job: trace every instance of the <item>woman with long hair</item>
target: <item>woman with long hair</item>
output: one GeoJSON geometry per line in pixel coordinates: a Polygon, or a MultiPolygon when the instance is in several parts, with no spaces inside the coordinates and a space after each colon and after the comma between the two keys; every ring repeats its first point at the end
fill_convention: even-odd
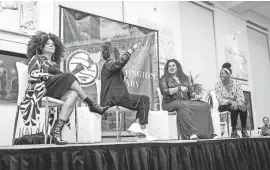
{"type": "MultiPolygon", "coordinates": [[[[61,135],[62,128],[74,109],[78,98],[82,99],[88,106],[90,111],[98,113],[101,115],[107,110],[109,106],[105,107],[101,107],[88,97],[81,87],[79,83],[74,75],[70,73],[64,73],[59,69],[61,60],[63,56],[64,51],[64,47],[60,39],[55,35],[50,33],[48,34],[44,32],[39,32],[31,38],[28,44],[27,49],[27,57],[31,59],[28,64],[28,74],[29,72],[28,86],[25,97],[19,108],[21,113],[25,116],[34,114],[29,112],[39,112],[40,100],[43,96],[47,96],[61,100],[64,102],[61,109],[59,116],[54,125],[50,133],[53,139],[56,144],[66,144],[67,142],[63,141],[61,135]]],[[[28,121],[23,122],[30,125],[31,121],[31,117],[28,121]]],[[[79,69],[83,69],[82,65],[79,69]]]]}
{"type": "Polygon", "coordinates": [[[163,96],[162,107],[164,110],[177,112],[177,121],[178,139],[181,135],[181,139],[187,140],[187,139],[210,138],[217,138],[217,135],[214,134],[214,132],[211,114],[210,107],[206,102],[199,101],[201,98],[199,94],[196,94],[192,88],[188,76],[183,72],[181,64],[175,59],[171,59],[166,62],[164,69],[164,74],[161,78],[160,82],[160,86],[161,92],[163,96]],[[191,100],[192,97],[196,100],[191,100]]]}
{"type": "Polygon", "coordinates": [[[238,115],[240,114],[240,117],[242,129],[241,131],[242,133],[242,137],[249,137],[249,136],[246,130],[247,111],[247,107],[245,103],[245,99],[242,88],[241,84],[236,80],[230,79],[232,72],[230,63],[224,63],[220,72],[220,80],[217,82],[215,86],[215,90],[216,96],[219,102],[219,105],[218,110],[221,112],[226,111],[230,111],[231,113],[231,122],[232,130],[231,137],[234,138],[238,138],[240,137],[237,132],[236,128],[238,115]]]}

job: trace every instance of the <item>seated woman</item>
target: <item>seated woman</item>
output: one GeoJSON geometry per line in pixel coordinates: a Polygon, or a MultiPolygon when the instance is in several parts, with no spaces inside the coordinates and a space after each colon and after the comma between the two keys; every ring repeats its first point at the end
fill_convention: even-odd
{"type": "Polygon", "coordinates": [[[177,121],[178,139],[181,135],[181,139],[185,140],[189,139],[208,138],[212,138],[216,139],[217,135],[214,132],[211,114],[210,107],[206,102],[199,101],[201,97],[199,95],[192,91],[189,80],[188,76],[183,72],[181,64],[175,59],[170,59],[172,60],[168,60],[164,68],[164,74],[161,78],[160,85],[161,92],[163,96],[162,109],[169,111],[177,111],[177,121]],[[190,96],[194,97],[197,100],[191,100],[190,96]]]}
{"type": "MultiPolygon", "coordinates": [[[[88,106],[90,111],[98,113],[102,115],[109,107],[102,107],[97,104],[91,99],[89,98],[80,86],[79,83],[74,75],[69,73],[64,73],[59,69],[60,61],[63,56],[64,48],[63,44],[57,36],[53,34],[48,34],[43,32],[39,32],[38,34],[34,35],[28,44],[27,51],[27,55],[30,59],[28,66],[29,79],[28,80],[28,86],[25,97],[19,108],[23,116],[31,115],[39,113],[40,101],[43,96],[47,96],[61,100],[64,102],[60,111],[59,118],[55,123],[50,133],[53,139],[56,144],[66,144],[67,142],[63,141],[61,136],[61,132],[63,127],[65,123],[68,119],[72,112],[75,107],[78,97],[82,99],[88,106]]],[[[24,121],[25,124],[30,124],[32,120],[30,117],[28,121],[24,121]]]]}
{"type": "Polygon", "coordinates": [[[215,86],[215,91],[218,102],[219,100],[219,105],[218,109],[220,112],[227,111],[231,112],[231,122],[232,130],[231,137],[234,138],[238,138],[240,137],[237,132],[236,128],[238,115],[240,112],[240,117],[242,129],[242,137],[249,137],[249,136],[246,130],[247,110],[247,108],[245,104],[245,100],[243,92],[241,85],[238,81],[230,79],[231,73],[232,75],[231,64],[229,63],[224,63],[220,72],[220,81],[217,82],[215,86]]]}

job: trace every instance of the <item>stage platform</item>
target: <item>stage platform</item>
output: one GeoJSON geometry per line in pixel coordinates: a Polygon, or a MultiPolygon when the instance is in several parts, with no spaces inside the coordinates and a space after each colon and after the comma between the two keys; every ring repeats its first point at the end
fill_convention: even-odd
{"type": "Polygon", "coordinates": [[[146,142],[130,142],[108,143],[82,144],[72,144],[60,146],[58,145],[18,145],[7,147],[0,147],[0,170],[270,170],[270,138],[266,137],[260,138],[230,139],[186,141],[182,140],[146,142]]]}

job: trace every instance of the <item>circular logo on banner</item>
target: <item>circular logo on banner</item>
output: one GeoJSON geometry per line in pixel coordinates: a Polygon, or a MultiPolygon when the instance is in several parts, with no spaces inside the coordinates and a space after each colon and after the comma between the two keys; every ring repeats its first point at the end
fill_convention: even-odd
{"type": "Polygon", "coordinates": [[[81,86],[86,87],[90,86],[95,83],[95,79],[97,78],[98,74],[98,66],[96,62],[95,64],[91,58],[91,54],[89,52],[82,50],[77,50],[72,53],[69,56],[66,63],[67,72],[69,72],[73,74],[78,80],[81,86]]]}

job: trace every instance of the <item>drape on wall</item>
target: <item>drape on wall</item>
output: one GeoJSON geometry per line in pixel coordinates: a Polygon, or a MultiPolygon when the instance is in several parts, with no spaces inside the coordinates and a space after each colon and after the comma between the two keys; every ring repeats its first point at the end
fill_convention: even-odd
{"type": "Polygon", "coordinates": [[[196,142],[186,143],[179,143],[175,142],[171,143],[135,143],[127,144],[105,145],[95,145],[89,146],[81,145],[58,147],[39,148],[33,149],[21,149],[17,150],[3,149],[0,150],[0,169],[3,170],[50,170],[70,170],[74,169],[79,170],[83,169],[100,170],[176,170],[180,169],[187,170],[243,170],[270,170],[270,138],[251,138],[249,139],[238,139],[216,140],[204,140],[196,142]]]}

